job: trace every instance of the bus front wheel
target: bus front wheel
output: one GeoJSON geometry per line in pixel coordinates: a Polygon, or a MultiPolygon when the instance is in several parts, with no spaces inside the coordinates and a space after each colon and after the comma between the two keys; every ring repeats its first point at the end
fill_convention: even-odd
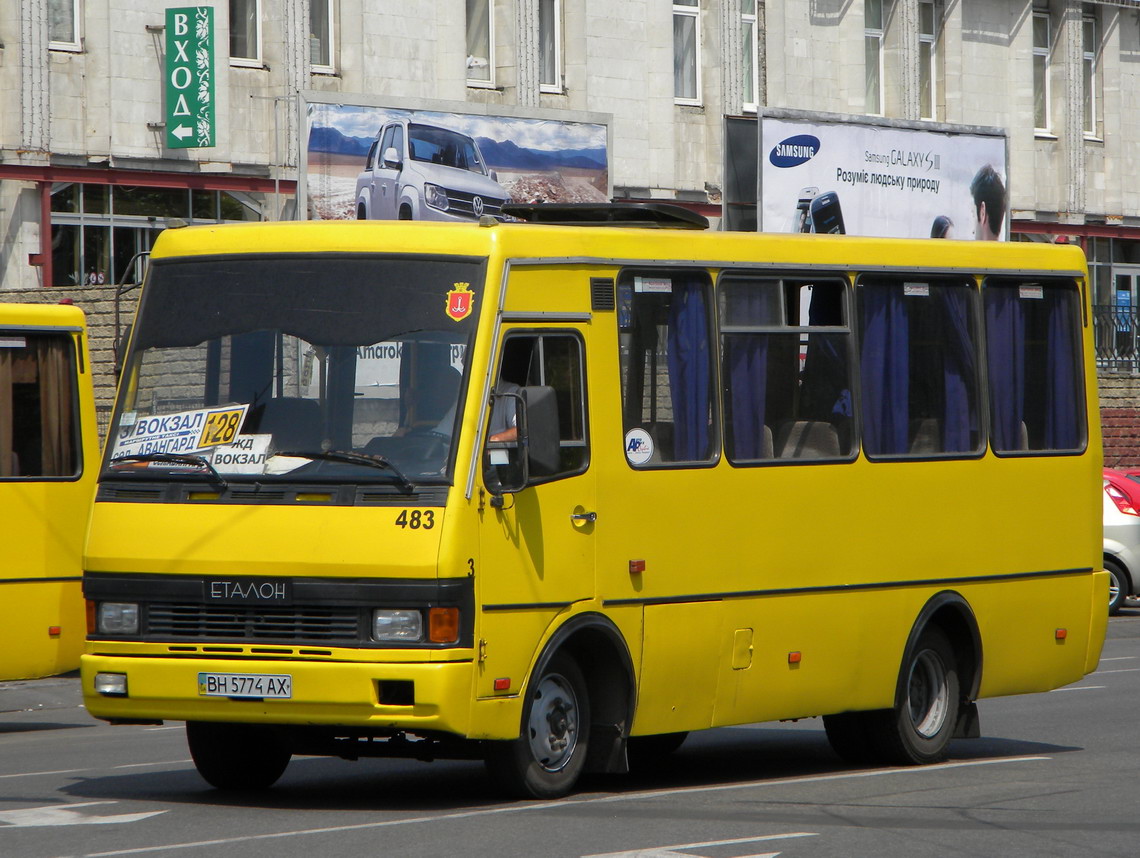
{"type": "Polygon", "coordinates": [[[245,791],[266,789],[278,780],[290,762],[291,752],[272,728],[248,724],[187,722],[186,727],[188,744],[194,764],[201,776],[212,786],[221,790],[245,791]]]}
{"type": "Polygon", "coordinates": [[[491,775],[512,795],[523,798],[546,799],[561,797],[573,788],[583,768],[587,751],[590,721],[589,699],[584,678],[575,661],[560,653],[552,658],[542,673],[533,680],[527,691],[520,736],[517,740],[488,742],[485,760],[491,775]]]}
{"type": "Polygon", "coordinates": [[[902,697],[896,708],[879,713],[871,732],[881,760],[898,764],[928,764],[944,759],[956,725],[960,705],[957,663],[952,645],[942,629],[930,625],[924,630],[902,668],[902,697]]]}

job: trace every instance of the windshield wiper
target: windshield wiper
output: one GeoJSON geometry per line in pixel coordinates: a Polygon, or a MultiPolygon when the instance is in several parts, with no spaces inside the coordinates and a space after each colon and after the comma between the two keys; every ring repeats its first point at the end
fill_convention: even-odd
{"type": "Polygon", "coordinates": [[[359,465],[387,470],[394,474],[402,488],[409,493],[414,492],[415,486],[405,474],[394,464],[384,456],[344,451],[331,451],[278,451],[275,455],[287,457],[301,457],[316,460],[325,460],[359,465]]]}
{"type": "Polygon", "coordinates": [[[142,454],[131,454],[111,458],[108,464],[113,465],[126,462],[156,462],[191,465],[205,469],[214,482],[222,489],[228,488],[228,483],[205,456],[189,454],[177,454],[157,452],[142,454]]]}

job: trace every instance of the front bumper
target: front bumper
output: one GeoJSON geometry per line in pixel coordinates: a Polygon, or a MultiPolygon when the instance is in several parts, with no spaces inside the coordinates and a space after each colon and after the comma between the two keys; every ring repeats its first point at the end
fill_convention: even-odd
{"type": "Polygon", "coordinates": [[[321,725],[414,732],[436,731],[462,736],[468,735],[473,688],[473,665],[471,661],[436,663],[357,663],[276,659],[271,660],[129,656],[87,654],[81,658],[81,679],[85,707],[94,717],[110,721],[189,720],[294,725],[321,725]],[[199,695],[198,673],[286,674],[292,677],[291,699],[240,699],[199,695]],[[95,691],[96,673],[126,674],[128,696],[106,696],[95,691]],[[412,697],[396,705],[381,702],[381,683],[412,683],[412,697]]]}

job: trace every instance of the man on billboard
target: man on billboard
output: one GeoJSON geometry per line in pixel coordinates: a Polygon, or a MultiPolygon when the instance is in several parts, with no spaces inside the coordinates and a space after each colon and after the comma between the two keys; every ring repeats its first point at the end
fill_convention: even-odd
{"type": "Polygon", "coordinates": [[[975,225],[975,238],[981,240],[1001,240],[1002,224],[1006,210],[1005,188],[1001,178],[992,165],[987,164],[980,169],[971,183],[970,189],[972,194],[975,225]]]}

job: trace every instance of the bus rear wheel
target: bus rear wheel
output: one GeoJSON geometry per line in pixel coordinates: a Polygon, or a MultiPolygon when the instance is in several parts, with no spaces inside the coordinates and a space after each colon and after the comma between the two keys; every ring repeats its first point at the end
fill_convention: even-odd
{"type": "Polygon", "coordinates": [[[933,763],[944,759],[956,726],[960,704],[957,663],[952,645],[942,629],[930,625],[924,630],[901,668],[902,697],[895,708],[872,714],[871,733],[879,758],[885,762],[908,765],[933,763]]]}
{"type": "Polygon", "coordinates": [[[584,677],[573,659],[561,654],[554,656],[538,677],[533,680],[527,692],[520,737],[511,741],[488,743],[485,760],[491,774],[513,797],[545,799],[561,797],[572,790],[583,769],[588,745],[590,714],[588,694],[584,677]]]}
{"type": "Polygon", "coordinates": [[[220,790],[246,791],[266,789],[274,784],[284,772],[291,758],[291,752],[272,728],[247,724],[198,722],[186,722],[187,740],[193,761],[200,775],[212,786],[220,790]]]}

